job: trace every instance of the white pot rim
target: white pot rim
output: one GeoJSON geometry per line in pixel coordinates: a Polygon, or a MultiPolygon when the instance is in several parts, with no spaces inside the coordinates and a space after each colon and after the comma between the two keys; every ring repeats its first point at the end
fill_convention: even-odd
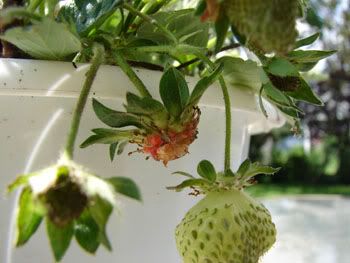
{"type": "MultiPolygon", "coordinates": [[[[74,68],[71,62],[51,61],[24,59],[1,58],[0,63],[0,96],[21,96],[52,97],[75,98],[79,96],[80,90],[89,64],[78,64],[78,68],[74,68]]],[[[230,95],[232,103],[232,111],[239,116],[245,115],[246,122],[250,123],[249,134],[255,134],[263,132],[267,132],[272,129],[280,127],[284,125],[286,120],[283,114],[271,104],[264,99],[263,102],[267,112],[268,118],[264,117],[261,111],[258,100],[258,95],[251,91],[247,91],[236,88],[229,88],[230,95]]],[[[124,101],[126,92],[132,92],[137,93],[133,85],[128,78],[118,66],[102,65],[92,87],[91,97],[124,101]]],[[[159,99],[158,87],[162,72],[141,68],[135,68],[135,72],[143,81],[154,97],[159,99]]],[[[200,106],[224,110],[224,104],[222,96],[221,89],[217,83],[214,83],[206,92],[200,102],[200,106]]],[[[185,77],[191,90],[199,79],[194,77],[185,77]]]]}

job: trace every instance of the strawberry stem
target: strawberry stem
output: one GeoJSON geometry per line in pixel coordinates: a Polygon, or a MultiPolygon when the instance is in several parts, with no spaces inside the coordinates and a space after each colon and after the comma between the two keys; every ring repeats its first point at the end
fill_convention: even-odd
{"type": "Polygon", "coordinates": [[[87,101],[87,99],[98,70],[103,62],[104,58],[104,48],[102,45],[95,43],[93,47],[93,57],[91,62],[91,66],[86,74],[86,78],[75,108],[66,144],[64,154],[67,159],[73,159],[74,147],[79,127],[81,119],[82,114],[87,101]]]}
{"type": "Polygon", "coordinates": [[[128,77],[133,84],[134,84],[136,88],[143,97],[151,97],[151,95],[148,90],[144,84],[139,78],[129,65],[122,55],[119,51],[115,51],[117,52],[114,52],[114,59],[115,59],[119,66],[128,77]]]}

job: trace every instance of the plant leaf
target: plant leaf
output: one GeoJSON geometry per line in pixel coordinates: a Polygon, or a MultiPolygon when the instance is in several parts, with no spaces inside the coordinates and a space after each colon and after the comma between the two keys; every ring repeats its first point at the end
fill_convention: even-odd
{"type": "Polygon", "coordinates": [[[299,76],[299,73],[297,69],[291,62],[284,58],[277,57],[273,57],[268,63],[266,69],[266,71],[274,75],[280,76],[281,77],[292,76],[296,77],[299,76]]]}
{"type": "Polygon", "coordinates": [[[262,85],[261,78],[261,73],[262,69],[252,60],[247,60],[245,61],[239,58],[225,56],[219,59],[218,62],[224,64],[223,75],[224,77],[230,85],[236,88],[249,88],[258,91],[262,85]]]}
{"type": "Polygon", "coordinates": [[[68,248],[72,239],[74,233],[74,229],[73,222],[70,223],[63,227],[61,227],[57,226],[48,219],[46,221],[46,226],[47,232],[52,250],[56,261],[58,262],[62,259],[68,248]]]}
{"type": "Polygon", "coordinates": [[[127,141],[122,141],[124,142],[120,142],[118,146],[117,155],[121,155],[123,152],[125,148],[129,142],[127,141]]]}
{"type": "Polygon", "coordinates": [[[92,217],[95,221],[97,224],[99,228],[99,235],[98,239],[107,249],[111,251],[112,249],[110,242],[106,234],[106,225],[108,221],[110,214],[112,213],[113,207],[109,202],[97,195],[93,197],[93,201],[89,207],[89,211],[92,217]]]}
{"type": "Polygon", "coordinates": [[[268,118],[268,116],[267,112],[263,103],[262,94],[262,93],[264,89],[264,85],[262,85],[259,92],[259,105],[262,112],[265,117],[268,118]]]}
{"type": "Polygon", "coordinates": [[[128,113],[117,111],[110,109],[99,102],[95,99],[93,99],[93,108],[97,117],[104,123],[109,126],[117,128],[129,126],[135,126],[139,128],[143,127],[140,121],[140,119],[133,115],[128,113]]]}
{"type": "Polygon", "coordinates": [[[55,60],[64,60],[69,56],[81,50],[81,44],[79,39],[73,34],[72,34],[64,24],[55,22],[55,21],[46,17],[39,21],[34,21],[32,25],[25,27],[17,27],[6,30],[5,34],[0,37],[1,39],[11,43],[31,56],[38,59],[55,60]]]}
{"type": "Polygon", "coordinates": [[[75,233],[75,237],[79,245],[85,250],[90,253],[94,254],[97,250],[99,246],[100,242],[98,238],[99,236],[99,228],[97,224],[87,209],[83,211],[83,212],[77,220],[76,220],[74,228],[75,233]]]}
{"type": "Polygon", "coordinates": [[[283,92],[276,88],[270,83],[268,83],[263,85],[263,91],[268,99],[269,99],[276,104],[280,106],[286,107],[293,108],[296,110],[300,110],[293,104],[292,104],[288,97],[283,92]]]}
{"type": "Polygon", "coordinates": [[[300,78],[301,84],[299,88],[295,91],[291,92],[286,92],[288,95],[298,100],[300,100],[308,102],[312,104],[320,106],[324,105],[321,99],[314,93],[312,89],[308,84],[303,78],[300,78]]]}
{"type": "Polygon", "coordinates": [[[212,71],[209,75],[202,78],[198,81],[193,90],[190,97],[189,102],[190,105],[194,105],[198,104],[199,101],[202,96],[208,87],[214,83],[219,77],[221,73],[223,70],[223,65],[221,64],[213,71],[212,71]]]}
{"type": "Polygon", "coordinates": [[[223,11],[221,11],[218,18],[215,22],[216,41],[215,46],[215,53],[218,53],[223,45],[225,41],[228,29],[229,29],[230,23],[229,19],[228,18],[223,11]]]}
{"type": "MultiPolygon", "coordinates": [[[[156,20],[174,34],[180,43],[184,43],[189,45],[201,47],[206,47],[208,41],[209,35],[208,33],[209,29],[209,24],[201,22],[199,17],[195,16],[193,9],[182,9],[184,10],[170,11],[158,12],[150,17],[156,20]]],[[[166,34],[153,24],[148,23],[144,22],[139,28],[137,32],[138,37],[143,39],[147,39],[157,43],[159,45],[165,45],[173,43],[166,34]]]]}
{"type": "Polygon", "coordinates": [[[332,55],[338,51],[334,50],[327,51],[319,50],[296,50],[288,53],[288,58],[295,63],[317,63],[318,61],[328,57],[332,55]]]}
{"type": "Polygon", "coordinates": [[[112,177],[114,178],[109,178],[105,180],[112,185],[115,191],[119,193],[134,199],[141,201],[142,199],[140,191],[138,187],[134,181],[129,178],[125,177],[112,177]]]}
{"type": "Polygon", "coordinates": [[[275,168],[268,166],[262,165],[256,162],[257,163],[252,163],[248,160],[247,160],[242,163],[237,172],[237,176],[239,176],[239,179],[243,181],[248,181],[253,177],[259,174],[264,174],[268,175],[273,174],[279,171],[281,169],[279,168],[275,168]]]}
{"type": "Polygon", "coordinates": [[[22,190],[19,200],[17,216],[16,229],[16,239],[15,243],[16,247],[24,245],[37,230],[41,222],[43,217],[36,207],[35,201],[33,199],[32,191],[28,186],[22,190]]]}
{"type": "Polygon", "coordinates": [[[174,68],[175,67],[171,67],[165,71],[160,81],[160,95],[165,107],[171,116],[177,117],[180,116],[187,103],[189,99],[189,90],[186,81],[181,72],[174,68]]]}
{"type": "Polygon", "coordinates": [[[319,32],[316,33],[308,37],[301,39],[297,41],[296,42],[294,46],[294,49],[297,49],[304,46],[311,45],[313,43],[319,38],[320,34],[319,32]]]}
{"type": "Polygon", "coordinates": [[[197,167],[197,171],[198,173],[201,177],[206,179],[211,182],[215,182],[216,178],[216,171],[213,165],[210,161],[206,160],[202,160],[198,165],[197,167]]]}
{"type": "Polygon", "coordinates": [[[120,0],[105,0],[101,1],[93,0],[75,0],[74,2],[68,5],[62,7],[58,15],[58,19],[66,22],[76,29],[80,36],[86,36],[90,35],[93,30],[96,31],[116,10],[116,8],[123,2],[120,0]]]}

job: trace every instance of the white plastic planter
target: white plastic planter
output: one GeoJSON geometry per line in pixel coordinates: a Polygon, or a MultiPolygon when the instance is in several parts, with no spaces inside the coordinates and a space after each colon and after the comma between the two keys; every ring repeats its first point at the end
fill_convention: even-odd
{"type": "MultiPolygon", "coordinates": [[[[103,145],[93,146],[86,149],[76,149],[76,158],[78,162],[87,166],[93,172],[102,176],[128,176],[135,180],[141,189],[143,197],[143,203],[120,197],[120,211],[112,215],[108,229],[113,249],[111,254],[101,247],[95,256],[88,255],[78,249],[75,240],[62,262],[78,262],[161,263],[179,263],[180,259],[177,253],[174,238],[174,229],[185,213],[200,197],[195,198],[184,193],[175,193],[164,188],[179,183],[182,178],[171,174],[173,171],[182,170],[195,173],[197,163],[203,159],[209,159],[218,167],[222,167],[223,162],[225,117],[220,86],[214,85],[208,89],[201,102],[202,113],[199,128],[199,137],[190,147],[190,154],[178,160],[170,162],[166,169],[161,162],[150,160],[146,161],[144,155],[138,154],[118,156],[114,162],[109,162],[108,147],[103,145]]],[[[73,109],[83,81],[88,65],[80,65],[77,70],[70,63],[26,60],[0,59],[0,188],[3,193],[7,185],[19,174],[39,169],[55,161],[65,140],[73,109]]],[[[230,88],[233,107],[232,140],[232,163],[234,170],[246,158],[250,135],[268,131],[284,124],[284,119],[274,108],[266,103],[269,119],[265,118],[259,109],[255,95],[230,88]]],[[[43,223],[27,245],[19,249],[14,249],[12,243],[16,195],[7,197],[1,196],[0,239],[0,261],[4,263],[24,263],[53,262],[48,242],[44,234],[45,228],[43,223]]],[[[97,76],[91,95],[112,108],[121,110],[126,91],[131,91],[137,93],[131,83],[118,67],[103,66],[97,76]]],[[[79,144],[90,134],[90,129],[105,126],[95,117],[89,100],[83,117],[78,139],[79,144]]],[[[143,80],[154,96],[158,98],[158,85],[162,72],[136,69],[137,73],[143,80]]],[[[189,87],[193,86],[196,80],[188,77],[189,87]]],[[[126,151],[134,149],[131,145],[126,151]]]]}

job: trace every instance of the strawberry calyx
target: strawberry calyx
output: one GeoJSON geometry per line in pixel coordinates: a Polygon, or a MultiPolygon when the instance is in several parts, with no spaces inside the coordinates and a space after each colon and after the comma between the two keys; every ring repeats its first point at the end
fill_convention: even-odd
{"type": "Polygon", "coordinates": [[[197,167],[197,172],[201,178],[197,178],[188,173],[179,171],[173,174],[179,174],[191,178],[184,181],[180,184],[176,186],[166,187],[170,190],[181,191],[186,188],[191,188],[193,191],[191,195],[207,194],[211,192],[237,190],[241,190],[256,183],[255,176],[259,174],[273,174],[279,171],[279,168],[274,168],[267,166],[261,165],[258,163],[252,163],[247,158],[240,166],[236,173],[231,170],[228,170],[224,172],[216,172],[215,168],[208,160],[204,160],[199,163],[197,167]]]}

